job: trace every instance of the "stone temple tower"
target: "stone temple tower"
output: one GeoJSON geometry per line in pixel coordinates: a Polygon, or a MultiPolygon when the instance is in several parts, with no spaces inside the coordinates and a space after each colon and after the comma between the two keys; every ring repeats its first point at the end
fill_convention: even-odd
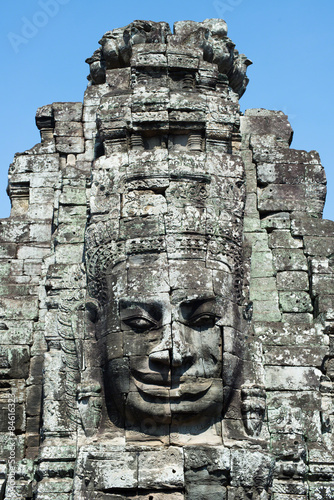
{"type": "Polygon", "coordinates": [[[334,498],[334,276],[333,222],[321,219],[326,192],[326,178],[317,153],[290,149],[293,131],[283,112],[255,109],[240,113],[239,100],[247,86],[246,68],[251,62],[227,36],[227,24],[218,18],[200,22],[176,22],[173,33],[165,22],[137,21],[103,35],[99,49],[87,60],[91,70],[83,103],[54,103],[37,109],[36,122],[41,134],[41,143],[15,157],[9,171],[8,193],[13,207],[9,218],[0,221],[0,444],[0,499],[95,500],[192,500],[227,499],[317,500],[334,498]]]}

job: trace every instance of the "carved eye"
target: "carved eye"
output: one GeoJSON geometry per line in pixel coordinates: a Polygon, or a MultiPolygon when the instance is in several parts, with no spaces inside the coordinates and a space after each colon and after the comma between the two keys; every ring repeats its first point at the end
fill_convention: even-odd
{"type": "Polygon", "coordinates": [[[188,321],[188,325],[193,327],[206,329],[207,328],[211,328],[215,325],[216,317],[214,314],[210,314],[207,313],[196,316],[188,321]]]}
{"type": "Polygon", "coordinates": [[[147,318],[138,316],[134,316],[123,320],[123,324],[124,323],[136,332],[141,333],[152,329],[156,327],[156,324],[152,321],[148,320],[147,318]]]}

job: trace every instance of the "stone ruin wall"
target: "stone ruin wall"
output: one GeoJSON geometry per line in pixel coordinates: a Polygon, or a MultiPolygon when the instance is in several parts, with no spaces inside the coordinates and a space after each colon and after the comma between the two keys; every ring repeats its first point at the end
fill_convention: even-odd
{"type": "Polygon", "coordinates": [[[0,374],[1,422],[0,498],[12,499],[7,478],[14,441],[16,464],[15,492],[23,499],[117,498],[168,499],[254,498],[282,500],[334,498],[333,414],[334,332],[333,222],[321,219],[326,192],[325,174],[317,153],[291,149],[292,129],[283,112],[252,108],[241,114],[238,101],[247,86],[246,68],[251,62],[235,50],[222,20],[208,20],[201,23],[179,22],[172,35],[166,23],[137,22],[103,36],[100,49],[89,59],[90,81],[82,103],[54,103],[37,110],[36,123],[41,133],[41,143],[16,156],[9,170],[8,192],[13,207],[9,218],[0,220],[0,374]],[[142,429],[108,425],[98,348],[89,316],[94,298],[101,292],[87,288],[87,272],[102,272],[89,249],[99,246],[99,237],[110,246],[116,240],[125,260],[139,251],[159,251],[155,240],[171,242],[162,266],[171,265],[174,253],[197,249],[198,260],[224,280],[221,264],[211,266],[207,242],[223,243],[227,258],[239,247],[235,272],[238,278],[231,301],[242,311],[240,319],[231,318],[224,332],[235,329],[237,342],[223,346],[223,382],[226,387],[236,374],[231,367],[237,360],[242,362],[231,400],[220,423],[202,439],[190,427],[181,440],[177,428],[152,437],[142,429]],[[15,401],[15,433],[8,432],[9,403],[15,401]],[[205,191],[206,175],[216,176],[211,191],[205,191]],[[200,176],[202,184],[191,185],[191,175],[200,176]],[[175,191],[171,188],[174,181],[186,176],[175,191]]]}

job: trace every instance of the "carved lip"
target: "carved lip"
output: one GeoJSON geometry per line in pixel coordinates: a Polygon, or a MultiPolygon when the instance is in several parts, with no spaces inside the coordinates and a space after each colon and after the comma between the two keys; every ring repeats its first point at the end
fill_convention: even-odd
{"type": "Polygon", "coordinates": [[[136,370],[132,370],[131,374],[135,382],[137,382],[142,385],[145,386],[160,388],[166,388],[170,389],[171,387],[170,372],[166,372],[165,377],[160,373],[156,372],[152,372],[144,373],[140,371],[136,370]]]}
{"type": "Polygon", "coordinates": [[[135,378],[133,378],[135,384],[139,391],[148,395],[160,398],[168,399],[199,398],[203,396],[209,390],[212,385],[212,380],[209,379],[204,381],[189,382],[187,381],[180,382],[180,386],[173,388],[169,388],[165,386],[161,385],[143,383],[139,381],[135,378]]]}

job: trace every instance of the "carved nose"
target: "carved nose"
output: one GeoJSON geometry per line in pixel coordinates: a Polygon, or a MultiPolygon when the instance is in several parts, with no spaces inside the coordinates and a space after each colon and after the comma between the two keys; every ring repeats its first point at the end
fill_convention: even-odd
{"type": "Polygon", "coordinates": [[[149,355],[149,359],[154,362],[166,365],[169,365],[170,363],[170,350],[168,350],[164,349],[166,350],[162,350],[151,352],[149,355]]]}
{"type": "Polygon", "coordinates": [[[163,337],[161,341],[154,349],[149,355],[150,361],[161,364],[166,365],[170,365],[170,355],[172,347],[172,344],[170,331],[166,331],[163,333],[163,337]]]}
{"type": "Polygon", "coordinates": [[[185,338],[183,331],[182,332],[183,325],[173,321],[172,326],[172,339],[171,362],[172,366],[180,366],[186,362],[192,361],[193,357],[191,353],[190,347],[185,338]]]}
{"type": "Polygon", "coordinates": [[[181,366],[183,363],[191,361],[193,357],[190,350],[190,346],[185,342],[184,336],[182,333],[182,326],[176,322],[172,322],[172,331],[171,335],[165,335],[160,343],[149,355],[150,360],[157,363],[174,366],[181,366]]]}

